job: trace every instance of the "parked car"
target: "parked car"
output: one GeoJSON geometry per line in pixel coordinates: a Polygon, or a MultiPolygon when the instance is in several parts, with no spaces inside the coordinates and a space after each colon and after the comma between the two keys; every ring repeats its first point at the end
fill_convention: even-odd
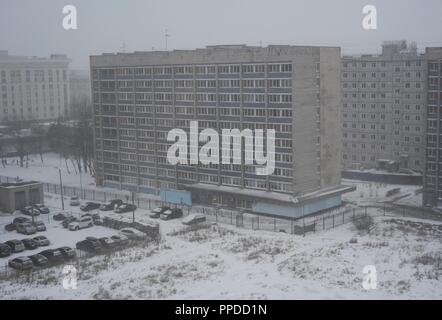
{"type": "Polygon", "coordinates": [[[35,255],[28,256],[28,257],[32,262],[34,266],[41,267],[45,267],[49,265],[49,260],[43,255],[39,254],[35,254],[35,255]]]}
{"type": "Polygon", "coordinates": [[[165,220],[169,220],[173,219],[180,218],[183,216],[183,211],[179,208],[172,208],[174,209],[167,210],[163,212],[160,216],[160,219],[165,220]]]}
{"type": "Polygon", "coordinates": [[[68,217],[73,216],[69,213],[64,212],[60,212],[56,214],[53,217],[54,220],[57,221],[62,221],[66,219],[68,217]]]}
{"type": "Polygon", "coordinates": [[[144,233],[136,229],[132,228],[123,228],[119,230],[120,234],[124,235],[130,239],[131,240],[142,240],[146,239],[147,235],[144,233]]]}
{"type": "Polygon", "coordinates": [[[164,207],[158,207],[152,210],[151,209],[151,213],[149,213],[149,217],[154,218],[159,218],[161,214],[162,213],[166,211],[166,210],[170,210],[170,207],[166,206],[162,206],[164,207]]]}
{"type": "Polygon", "coordinates": [[[76,256],[76,251],[74,249],[67,246],[64,246],[57,249],[58,250],[62,253],[62,255],[65,260],[69,260],[75,258],[76,256]]]}
{"type": "Polygon", "coordinates": [[[0,243],[0,257],[6,257],[10,255],[12,251],[10,247],[6,244],[0,243]]]}
{"type": "Polygon", "coordinates": [[[103,248],[100,242],[97,238],[93,237],[88,237],[84,240],[80,241],[76,243],[76,247],[77,249],[89,252],[97,253],[101,252],[103,248]]]}
{"type": "Polygon", "coordinates": [[[62,225],[64,228],[68,228],[69,224],[72,222],[76,222],[79,220],[76,217],[72,216],[68,216],[67,218],[62,221],[62,225]]]}
{"type": "Polygon", "coordinates": [[[108,211],[113,210],[117,207],[118,207],[123,204],[123,201],[119,199],[113,199],[115,200],[111,200],[101,205],[99,209],[102,211],[108,211]]]}
{"type": "Polygon", "coordinates": [[[98,238],[98,239],[100,243],[104,249],[112,250],[113,249],[117,246],[117,242],[116,242],[112,239],[108,237],[100,237],[102,238],[98,238]]]}
{"type": "Polygon", "coordinates": [[[195,225],[206,221],[206,216],[202,214],[193,214],[189,215],[184,218],[183,217],[182,223],[185,225],[195,225]]]}
{"type": "Polygon", "coordinates": [[[30,238],[26,238],[21,240],[24,245],[25,249],[29,250],[33,250],[37,248],[39,246],[37,242],[37,241],[33,240],[35,239],[30,238]]]}
{"type": "Polygon", "coordinates": [[[25,247],[22,241],[14,239],[15,240],[10,240],[4,243],[7,245],[11,248],[11,253],[16,253],[21,252],[25,250],[25,247]]]}
{"type": "Polygon", "coordinates": [[[12,223],[15,224],[29,222],[31,222],[31,219],[24,217],[18,217],[14,219],[12,223]]]}
{"type": "Polygon", "coordinates": [[[25,235],[29,235],[34,234],[37,232],[37,228],[30,223],[21,223],[16,225],[16,230],[17,232],[25,235]]]}
{"type": "Polygon", "coordinates": [[[28,206],[24,208],[22,212],[23,212],[23,214],[31,216],[36,216],[40,215],[40,211],[31,206],[28,206]]]}
{"type": "Polygon", "coordinates": [[[33,215],[31,214],[33,213],[29,211],[25,208],[19,208],[21,209],[16,209],[18,210],[14,211],[14,214],[21,214],[29,216],[33,215]]]}
{"type": "Polygon", "coordinates": [[[80,210],[85,211],[90,211],[95,209],[99,209],[100,208],[100,204],[99,203],[91,202],[86,202],[86,203],[80,206],[80,210]]]}
{"type": "Polygon", "coordinates": [[[13,223],[9,223],[11,224],[6,224],[4,228],[5,228],[6,231],[10,232],[16,230],[16,225],[13,223]]]}
{"type": "Polygon", "coordinates": [[[56,249],[48,249],[38,253],[44,256],[48,259],[50,264],[55,264],[63,261],[64,259],[62,254],[60,250],[56,249]]]}
{"type": "Polygon", "coordinates": [[[81,217],[78,221],[76,221],[69,223],[68,228],[69,230],[74,231],[75,231],[86,228],[91,227],[94,225],[93,220],[92,218],[88,216],[83,216],[85,217],[81,217]]]}
{"type": "Polygon", "coordinates": [[[39,214],[49,214],[50,212],[49,208],[42,204],[35,204],[33,207],[41,213],[39,214]]]}
{"type": "Polygon", "coordinates": [[[33,268],[33,264],[30,258],[22,256],[10,260],[9,259],[8,264],[11,268],[22,271],[25,270],[29,270],[33,268]]]}
{"type": "Polygon", "coordinates": [[[78,206],[80,205],[80,201],[78,196],[72,196],[70,199],[70,206],[78,206]]]}
{"type": "Polygon", "coordinates": [[[38,232],[42,232],[47,230],[47,229],[43,221],[36,221],[33,223],[33,227],[34,225],[37,231],[38,232]]]}
{"type": "Polygon", "coordinates": [[[43,247],[41,246],[46,246],[50,245],[50,243],[49,239],[44,236],[37,236],[33,238],[36,242],[37,242],[38,246],[43,247]]]}
{"type": "Polygon", "coordinates": [[[132,204],[127,203],[123,203],[123,204],[119,206],[119,207],[114,210],[115,213],[122,213],[131,212],[135,210],[136,210],[136,206],[132,204]]]}
{"type": "Polygon", "coordinates": [[[129,244],[129,238],[126,236],[122,234],[118,234],[120,235],[114,235],[110,237],[116,244],[116,247],[121,247],[125,246],[129,244]]]}
{"type": "Polygon", "coordinates": [[[92,217],[94,225],[103,225],[103,221],[99,214],[93,214],[92,217]]]}

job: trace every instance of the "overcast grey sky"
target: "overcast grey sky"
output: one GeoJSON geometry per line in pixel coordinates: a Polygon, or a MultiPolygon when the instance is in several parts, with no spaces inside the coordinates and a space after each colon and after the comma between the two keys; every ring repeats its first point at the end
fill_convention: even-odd
{"type": "Polygon", "coordinates": [[[124,43],[127,51],[161,50],[165,48],[165,29],[169,29],[168,49],[191,49],[212,44],[237,44],[242,43],[251,45],[286,44],[331,45],[341,46],[344,53],[379,52],[381,41],[403,39],[416,41],[420,50],[427,46],[442,46],[442,0],[167,0],[37,0],[0,0],[0,49],[9,50],[10,54],[19,55],[46,56],[52,53],[65,53],[73,59],[72,68],[88,68],[89,54],[120,51],[124,43]],[[376,5],[378,13],[378,30],[365,31],[360,24],[363,18],[362,9],[367,4],[376,5]],[[78,29],[65,31],[62,27],[62,8],[69,3],[77,7],[78,29]]]}

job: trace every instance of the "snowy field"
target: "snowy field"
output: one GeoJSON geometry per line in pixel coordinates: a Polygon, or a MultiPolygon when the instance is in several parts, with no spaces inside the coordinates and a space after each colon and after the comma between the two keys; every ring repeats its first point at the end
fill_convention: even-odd
{"type": "MultiPolygon", "coordinates": [[[[78,288],[74,290],[65,290],[62,285],[62,266],[45,269],[32,278],[24,276],[0,281],[0,299],[277,299],[442,299],[442,225],[428,220],[376,216],[374,220],[374,227],[370,233],[358,231],[351,222],[331,230],[311,233],[304,237],[289,234],[249,230],[223,225],[207,225],[197,230],[191,230],[181,224],[180,220],[160,221],[161,240],[159,244],[133,248],[82,261],[78,273],[78,288]],[[362,285],[363,269],[365,265],[374,265],[377,271],[377,289],[365,290],[362,285]]],[[[345,196],[345,200],[358,204],[388,201],[407,201],[418,204],[420,195],[414,194],[419,187],[387,185],[346,180],[344,184],[357,184],[357,190],[345,196]],[[401,187],[400,193],[390,197],[384,195],[389,189],[401,187]]],[[[37,161],[30,163],[28,168],[9,167],[0,169],[0,175],[11,176],[57,183],[58,173],[55,167],[61,162],[57,155],[47,154],[44,165],[37,161]]],[[[104,236],[115,234],[115,230],[97,226],[76,232],[71,232],[61,227],[59,222],[49,220],[48,231],[39,234],[46,235],[52,242],[52,248],[66,245],[74,247],[75,242],[89,235],[104,236]]],[[[0,217],[0,241],[25,238],[15,232],[6,232],[3,226],[14,218],[3,213],[0,217]]],[[[79,176],[62,161],[63,180],[72,185],[79,185],[79,176]]],[[[45,203],[51,207],[52,214],[60,209],[60,196],[45,195],[45,203]]],[[[135,214],[138,221],[148,220],[147,211],[138,209],[135,214]]],[[[93,180],[83,175],[83,183],[93,184],[93,180]]],[[[68,207],[68,211],[78,212],[78,207],[68,207]]],[[[0,258],[0,265],[5,264],[8,258],[0,258]]]]}
{"type": "MultiPolygon", "coordinates": [[[[19,167],[18,157],[7,158],[7,163],[6,167],[0,166],[0,175],[11,177],[19,177],[24,180],[33,180],[51,183],[59,184],[59,167],[61,170],[63,184],[67,186],[80,186],[80,175],[74,163],[70,160],[66,161],[56,153],[44,153],[42,163],[40,155],[29,155],[28,167],[26,167],[26,160],[24,167],[19,167]]],[[[95,186],[94,180],[89,174],[83,173],[81,176],[81,182],[83,186],[88,187],[95,186]]]]}

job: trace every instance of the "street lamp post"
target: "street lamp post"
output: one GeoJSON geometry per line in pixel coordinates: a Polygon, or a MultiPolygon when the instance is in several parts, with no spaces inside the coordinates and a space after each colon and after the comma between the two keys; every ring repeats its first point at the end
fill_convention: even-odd
{"type": "Polygon", "coordinates": [[[80,175],[80,189],[81,199],[85,198],[84,197],[83,194],[84,194],[83,190],[82,181],[82,174],[81,169],[79,173],[80,175]]]}
{"type": "Polygon", "coordinates": [[[62,210],[64,210],[64,206],[63,191],[62,179],[61,172],[61,168],[58,168],[59,170],[60,187],[61,192],[61,196],[62,210]]]}
{"type": "Polygon", "coordinates": [[[135,194],[132,190],[132,198],[133,212],[132,211],[133,215],[133,224],[135,221],[135,204],[134,200],[135,198],[135,194]]]}

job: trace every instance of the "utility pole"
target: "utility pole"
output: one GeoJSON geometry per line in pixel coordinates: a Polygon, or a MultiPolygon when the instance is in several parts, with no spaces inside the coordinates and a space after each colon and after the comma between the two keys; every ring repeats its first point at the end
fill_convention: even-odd
{"type": "Polygon", "coordinates": [[[59,172],[60,186],[61,196],[62,210],[64,210],[64,206],[63,191],[62,179],[61,172],[61,168],[57,168],[59,169],[59,172]]]}
{"type": "Polygon", "coordinates": [[[133,213],[133,224],[135,221],[135,204],[134,202],[135,194],[132,190],[132,197],[133,213]]]}
{"type": "Polygon", "coordinates": [[[82,173],[81,171],[79,172],[80,176],[80,191],[81,197],[79,198],[83,199],[84,197],[83,198],[83,193],[82,178],[82,173]]]}

